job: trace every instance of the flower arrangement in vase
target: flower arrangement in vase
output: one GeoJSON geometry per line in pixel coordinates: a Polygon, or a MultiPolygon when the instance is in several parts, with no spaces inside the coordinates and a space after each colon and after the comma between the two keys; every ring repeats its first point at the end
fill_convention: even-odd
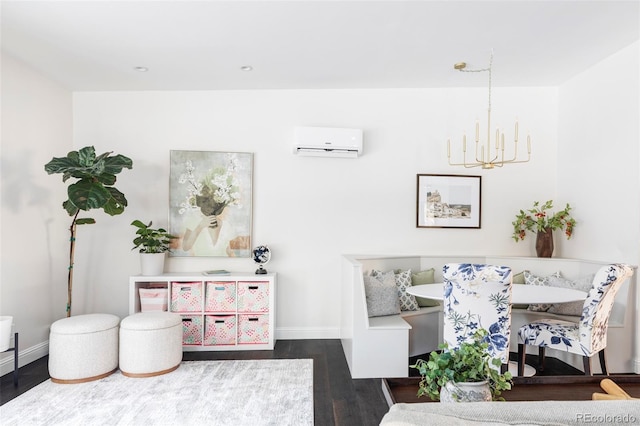
{"type": "Polygon", "coordinates": [[[553,208],[553,200],[548,200],[542,205],[537,201],[535,201],[532,208],[527,210],[520,210],[512,224],[514,229],[512,237],[516,242],[524,239],[526,235],[526,230],[537,233],[536,249],[539,257],[551,257],[553,250],[552,230],[562,229],[567,239],[571,239],[576,222],[570,215],[571,208],[568,202],[564,209],[552,214],[547,211],[553,208]]]}

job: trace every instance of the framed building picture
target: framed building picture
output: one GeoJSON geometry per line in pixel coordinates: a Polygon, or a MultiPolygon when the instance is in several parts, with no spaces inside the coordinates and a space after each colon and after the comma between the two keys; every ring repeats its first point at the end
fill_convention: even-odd
{"type": "Polygon", "coordinates": [[[417,228],[474,228],[479,229],[481,225],[481,176],[451,175],[425,174],[417,174],[417,228]]]}
{"type": "Polygon", "coordinates": [[[203,256],[250,257],[251,253],[253,153],[193,151],[170,151],[170,199],[169,228],[171,234],[177,236],[169,256],[203,256]]]}

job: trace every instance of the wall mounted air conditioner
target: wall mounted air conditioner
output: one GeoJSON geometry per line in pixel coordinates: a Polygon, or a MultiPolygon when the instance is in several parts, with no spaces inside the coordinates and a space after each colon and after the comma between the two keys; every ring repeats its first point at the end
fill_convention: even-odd
{"type": "Polygon", "coordinates": [[[355,158],[362,153],[363,145],[363,132],[361,129],[339,128],[313,127],[298,127],[294,129],[294,153],[299,155],[308,156],[337,157],[355,158]]]}

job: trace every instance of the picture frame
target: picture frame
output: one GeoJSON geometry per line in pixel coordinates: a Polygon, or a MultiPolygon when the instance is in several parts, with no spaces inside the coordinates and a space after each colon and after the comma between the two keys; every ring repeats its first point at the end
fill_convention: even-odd
{"type": "Polygon", "coordinates": [[[252,207],[253,154],[237,152],[189,151],[171,150],[170,154],[169,221],[169,232],[178,238],[173,240],[169,257],[251,257],[252,207]]]}
{"type": "Polygon", "coordinates": [[[481,229],[481,176],[430,174],[417,174],[417,210],[416,227],[421,228],[460,228],[481,229]]]}

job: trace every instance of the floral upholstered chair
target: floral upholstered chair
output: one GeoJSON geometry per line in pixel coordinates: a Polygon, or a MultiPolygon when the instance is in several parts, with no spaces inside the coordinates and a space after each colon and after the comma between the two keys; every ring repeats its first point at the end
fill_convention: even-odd
{"type": "Polygon", "coordinates": [[[489,350],[492,357],[502,359],[503,369],[507,368],[509,357],[509,350],[511,314],[512,274],[509,267],[480,264],[456,263],[450,263],[443,266],[444,288],[444,340],[450,348],[456,348],[463,342],[469,340],[478,329],[482,328],[488,331],[489,350]]]}
{"type": "Polygon", "coordinates": [[[518,334],[519,339],[518,352],[518,375],[523,375],[526,353],[526,345],[539,346],[539,371],[544,370],[544,362],[545,348],[550,348],[565,351],[583,356],[584,371],[586,375],[592,375],[590,362],[592,356],[598,353],[603,374],[608,374],[604,352],[607,342],[608,321],[614,302],[615,296],[622,283],[633,274],[632,268],[623,264],[613,264],[602,267],[595,275],[592,286],[584,303],[581,317],[578,323],[555,319],[544,319],[527,324],[520,328],[518,334]]]}

